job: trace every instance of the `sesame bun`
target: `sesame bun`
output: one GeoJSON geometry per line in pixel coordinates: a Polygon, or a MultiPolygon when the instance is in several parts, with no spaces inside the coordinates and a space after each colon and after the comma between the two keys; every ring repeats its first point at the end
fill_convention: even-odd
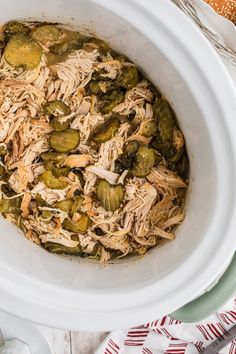
{"type": "Polygon", "coordinates": [[[235,24],[236,24],[236,0],[203,0],[207,3],[211,6],[212,6],[215,11],[219,14],[223,16],[231,21],[235,24]]]}

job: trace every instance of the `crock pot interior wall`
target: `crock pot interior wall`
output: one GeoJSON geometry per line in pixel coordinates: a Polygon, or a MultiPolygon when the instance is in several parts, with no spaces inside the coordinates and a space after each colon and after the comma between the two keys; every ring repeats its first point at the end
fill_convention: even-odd
{"type": "MultiPolygon", "coordinates": [[[[215,178],[214,156],[209,134],[201,113],[196,104],[189,89],[180,77],[174,67],[174,57],[169,61],[165,59],[161,52],[137,30],[113,14],[88,1],[71,1],[77,5],[78,10],[76,14],[74,10],[75,5],[70,7],[71,2],[66,3],[61,0],[43,0],[33,2],[35,6],[29,6],[28,0],[22,0],[19,7],[17,1],[4,1],[1,5],[0,22],[3,23],[11,19],[28,18],[46,21],[69,23],[74,26],[87,28],[109,42],[116,49],[134,60],[170,100],[179,118],[179,123],[185,134],[191,162],[191,183],[188,204],[188,210],[186,218],[182,226],[177,230],[177,239],[173,242],[166,244],[160,249],[155,249],[138,261],[124,262],[120,264],[106,265],[95,264],[86,260],[68,258],[50,254],[19,235],[19,231],[13,226],[1,218],[0,225],[1,246],[0,251],[0,264],[4,264],[23,277],[32,277],[46,283],[56,284],[60,287],[68,287],[76,289],[89,289],[99,291],[105,288],[118,289],[129,287],[131,282],[133,288],[143,286],[148,283],[156,281],[174,269],[188,257],[202,239],[209,222],[214,204],[215,187],[216,183],[215,178]],[[63,17],[58,17],[56,13],[64,13],[63,17]]],[[[167,42],[166,46],[175,46],[175,43],[167,42]]]]}

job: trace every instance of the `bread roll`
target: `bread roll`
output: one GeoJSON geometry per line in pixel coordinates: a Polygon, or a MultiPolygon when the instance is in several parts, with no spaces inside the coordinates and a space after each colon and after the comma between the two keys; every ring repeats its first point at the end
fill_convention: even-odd
{"type": "Polygon", "coordinates": [[[207,3],[211,6],[212,6],[215,11],[219,14],[223,16],[231,21],[235,24],[236,24],[236,0],[203,0],[207,3]]]}

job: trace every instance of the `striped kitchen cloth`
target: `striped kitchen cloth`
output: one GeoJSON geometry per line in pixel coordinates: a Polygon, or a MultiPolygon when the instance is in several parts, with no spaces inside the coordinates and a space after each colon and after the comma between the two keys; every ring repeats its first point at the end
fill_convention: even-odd
{"type": "MultiPolygon", "coordinates": [[[[191,324],[182,323],[167,316],[155,321],[130,329],[111,332],[102,344],[98,349],[95,354],[157,354],[193,354],[201,352],[217,338],[221,336],[236,323],[236,299],[231,301],[215,314],[200,322],[191,324]]],[[[228,354],[236,354],[236,340],[235,340],[219,353],[228,354]]]]}

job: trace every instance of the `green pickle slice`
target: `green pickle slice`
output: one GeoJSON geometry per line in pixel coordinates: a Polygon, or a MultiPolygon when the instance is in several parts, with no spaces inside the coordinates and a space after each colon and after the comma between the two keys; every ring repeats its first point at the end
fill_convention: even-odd
{"type": "Polygon", "coordinates": [[[41,58],[42,54],[42,49],[39,44],[32,39],[29,35],[23,33],[13,34],[6,46],[4,52],[4,57],[8,64],[16,68],[22,67],[26,70],[32,70],[36,68],[40,63],[41,58]]]}

